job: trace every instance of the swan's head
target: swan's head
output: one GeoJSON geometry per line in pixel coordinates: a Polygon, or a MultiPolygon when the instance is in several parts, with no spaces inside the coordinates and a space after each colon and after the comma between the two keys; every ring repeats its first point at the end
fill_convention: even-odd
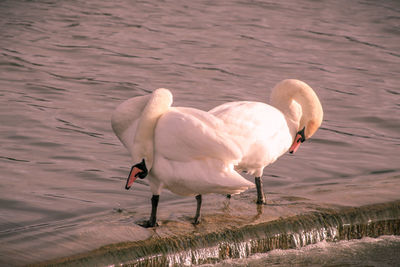
{"type": "Polygon", "coordinates": [[[134,182],[137,178],[143,179],[147,176],[148,172],[145,161],[143,158],[142,162],[136,164],[132,166],[126,183],[125,189],[130,189],[134,182]]]}
{"type": "Polygon", "coordinates": [[[307,140],[317,131],[320,126],[322,122],[322,113],[319,118],[312,119],[305,122],[307,123],[301,124],[300,124],[298,132],[297,132],[292,145],[289,150],[290,153],[295,153],[299,147],[301,143],[302,143],[307,140]]]}
{"type": "Polygon", "coordinates": [[[322,123],[323,117],[323,112],[322,107],[318,99],[319,98],[315,98],[316,103],[314,103],[314,106],[311,106],[310,109],[303,113],[303,115],[300,121],[299,127],[299,131],[300,130],[304,129],[304,137],[306,140],[313,136],[317,130],[318,130],[322,123]]]}
{"type": "Polygon", "coordinates": [[[272,104],[283,112],[288,120],[292,122],[295,126],[297,131],[291,148],[289,149],[290,153],[294,153],[299,147],[301,143],[313,136],[320,126],[323,119],[323,109],[318,97],[312,88],[305,83],[301,81],[293,79],[288,79],[277,84],[272,92],[271,99],[272,104]]]}

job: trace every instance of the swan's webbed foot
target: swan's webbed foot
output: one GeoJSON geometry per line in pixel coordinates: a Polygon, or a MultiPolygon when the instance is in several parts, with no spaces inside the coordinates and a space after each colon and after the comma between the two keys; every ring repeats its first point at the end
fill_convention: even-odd
{"type": "Polygon", "coordinates": [[[201,220],[201,218],[194,218],[194,220],[192,224],[195,225],[196,225],[200,224],[201,220]]]}
{"type": "Polygon", "coordinates": [[[157,222],[152,222],[149,220],[147,221],[146,221],[140,224],[139,225],[145,228],[150,228],[157,227],[159,226],[157,222]]]}

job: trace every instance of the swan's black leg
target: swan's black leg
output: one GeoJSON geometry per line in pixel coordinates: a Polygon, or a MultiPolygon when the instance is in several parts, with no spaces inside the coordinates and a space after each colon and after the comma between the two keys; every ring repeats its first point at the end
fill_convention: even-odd
{"type": "Polygon", "coordinates": [[[152,227],[158,226],[157,221],[156,223],[156,218],[157,210],[159,199],[159,195],[153,195],[151,199],[152,207],[151,215],[150,218],[143,226],[147,228],[152,227]]]}
{"type": "Polygon", "coordinates": [[[196,225],[200,223],[200,216],[201,216],[200,212],[202,201],[202,195],[197,195],[196,198],[197,202],[197,206],[196,213],[194,220],[194,224],[196,225]]]}
{"type": "Polygon", "coordinates": [[[231,198],[231,194],[227,194],[226,196],[229,200],[231,198]]]}
{"type": "Polygon", "coordinates": [[[261,177],[255,177],[255,181],[257,190],[257,204],[266,204],[265,199],[264,193],[263,190],[261,177]]]}
{"type": "Polygon", "coordinates": [[[157,210],[159,199],[159,195],[153,195],[151,200],[152,204],[152,208],[151,215],[149,221],[150,227],[152,227],[156,226],[156,218],[157,210]]]}

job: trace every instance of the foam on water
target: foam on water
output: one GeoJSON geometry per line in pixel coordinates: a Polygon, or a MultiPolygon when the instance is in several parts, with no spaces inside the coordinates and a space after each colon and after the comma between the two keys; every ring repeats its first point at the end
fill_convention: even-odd
{"type": "Polygon", "coordinates": [[[382,236],[378,238],[371,238],[367,237],[360,239],[347,241],[329,242],[324,241],[314,244],[309,245],[299,249],[295,249],[283,250],[279,249],[263,254],[256,254],[246,259],[238,260],[228,260],[212,265],[209,264],[199,265],[203,267],[212,266],[220,267],[227,266],[232,266],[236,267],[243,266],[274,266],[278,267],[291,266],[382,266],[397,266],[400,259],[398,252],[400,248],[400,236],[382,236]]]}

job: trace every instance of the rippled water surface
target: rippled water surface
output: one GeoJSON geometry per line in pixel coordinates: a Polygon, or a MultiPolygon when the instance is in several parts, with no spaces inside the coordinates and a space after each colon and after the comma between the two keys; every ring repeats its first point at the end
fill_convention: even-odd
{"type": "MultiPolygon", "coordinates": [[[[146,94],[159,87],[169,88],[174,95],[174,106],[187,106],[208,110],[227,101],[250,100],[267,102],[271,88],[282,79],[295,78],[303,80],[315,89],[321,100],[325,114],[323,125],[313,138],[294,155],[285,155],[264,171],[263,182],[269,205],[263,207],[264,214],[274,217],[287,212],[287,206],[301,203],[352,206],[399,200],[400,184],[400,87],[400,3],[396,1],[223,1],[130,1],[126,0],[108,1],[18,1],[0,0],[0,178],[0,264],[18,265],[36,262],[89,250],[108,243],[145,239],[150,232],[134,224],[149,217],[151,193],[145,180],[129,191],[123,190],[129,167],[129,155],[113,134],[110,125],[110,114],[119,103],[130,97],[146,94]]],[[[214,216],[243,215],[255,213],[255,191],[251,190],[231,200],[231,208],[226,209],[224,196],[215,195],[204,196],[202,212],[206,221],[214,216]]],[[[195,211],[195,200],[163,192],[158,213],[161,224],[190,221],[195,211]]]]}

